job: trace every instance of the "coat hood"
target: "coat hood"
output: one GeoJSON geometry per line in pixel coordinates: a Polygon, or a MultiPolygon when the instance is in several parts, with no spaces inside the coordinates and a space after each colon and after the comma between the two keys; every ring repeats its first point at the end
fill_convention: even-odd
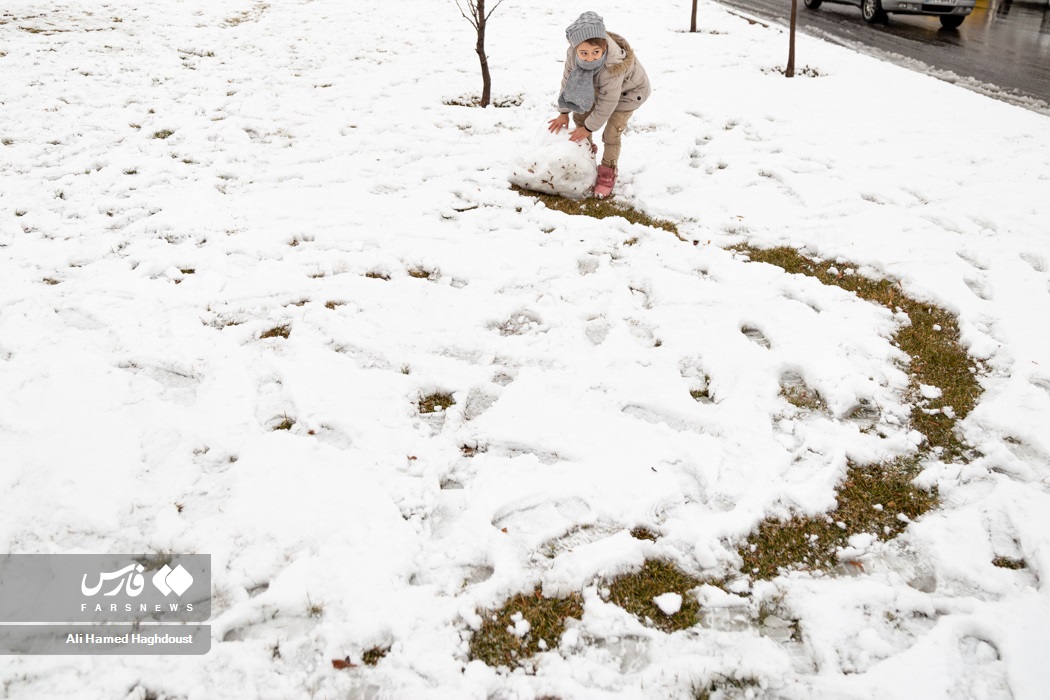
{"type": "Polygon", "coordinates": [[[621,36],[611,32],[607,32],[608,48],[608,57],[604,70],[611,75],[618,75],[626,72],[632,68],[635,62],[635,55],[629,43],[621,36]]]}

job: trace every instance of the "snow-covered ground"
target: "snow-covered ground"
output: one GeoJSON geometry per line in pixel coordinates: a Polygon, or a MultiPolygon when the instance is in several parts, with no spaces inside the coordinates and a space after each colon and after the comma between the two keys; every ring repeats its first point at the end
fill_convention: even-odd
{"type": "Polygon", "coordinates": [[[185,0],[160,3],[8,0],[0,20],[0,552],[211,552],[214,570],[213,650],[205,657],[0,657],[0,697],[23,698],[684,698],[718,677],[751,680],[750,698],[1045,698],[1050,680],[1050,276],[1049,118],[802,36],[797,60],[811,75],[782,78],[788,37],[702,2],[698,34],[686,34],[689,2],[504,2],[490,19],[488,43],[496,97],[521,97],[520,107],[480,110],[443,104],[481,89],[472,31],[450,1],[185,0]],[[659,555],[702,577],[737,567],[736,546],[766,515],[829,510],[848,458],[863,464],[914,452],[893,314],[835,288],[736,258],[726,244],[793,245],[899,281],[908,293],[956,312],[967,350],[988,364],[979,405],[959,427],[981,455],[966,466],[929,464],[922,479],[939,487],[943,504],[891,543],[870,545],[858,576],[795,574],[752,586],[751,597],[800,622],[800,641],[737,621],[748,600],[703,587],[705,626],[667,636],[601,599],[594,583],[659,555]],[[568,22],[589,8],[632,42],[656,89],[625,135],[618,194],[649,214],[674,220],[693,246],[659,230],[556,213],[507,189],[507,170],[553,112],[568,22]],[[536,586],[585,593],[586,612],[530,675],[466,662],[476,612],[536,586]],[[783,374],[795,372],[827,399],[828,414],[799,415],[778,393],[783,374]],[[330,661],[391,645],[378,666],[336,670],[330,661]],[[451,393],[457,403],[439,416],[419,414],[416,400],[437,390],[451,393]],[[864,398],[880,408],[876,431],[845,417],[864,398]],[[626,531],[641,524],[662,535],[656,543],[631,538],[626,531]],[[690,398],[707,375],[713,404],[690,398]],[[1019,571],[992,566],[996,556],[1026,561],[1019,571]],[[289,337],[259,337],[282,325],[289,337]]]}

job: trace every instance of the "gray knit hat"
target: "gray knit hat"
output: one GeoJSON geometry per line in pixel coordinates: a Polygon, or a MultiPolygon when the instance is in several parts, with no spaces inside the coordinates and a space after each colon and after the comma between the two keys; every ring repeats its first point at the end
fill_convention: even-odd
{"type": "Polygon", "coordinates": [[[603,39],[607,38],[605,27],[602,17],[594,12],[588,11],[581,14],[566,30],[567,39],[574,48],[581,43],[590,39],[603,39]]]}

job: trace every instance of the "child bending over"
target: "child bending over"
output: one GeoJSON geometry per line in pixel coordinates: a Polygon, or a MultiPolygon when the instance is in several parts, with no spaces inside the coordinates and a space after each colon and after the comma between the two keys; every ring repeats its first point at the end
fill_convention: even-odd
{"type": "Polygon", "coordinates": [[[585,12],[565,30],[569,42],[559,98],[559,116],[549,121],[549,130],[556,133],[568,126],[568,115],[571,111],[576,128],[569,137],[573,141],[588,140],[595,155],[598,151],[590,135],[604,126],[602,137],[604,149],[593,194],[598,197],[610,196],[615,183],[621,146],[621,136],[632,113],[646,101],[652,91],[648,77],[627,41],[621,36],[605,30],[603,19],[594,12],[585,12]]]}

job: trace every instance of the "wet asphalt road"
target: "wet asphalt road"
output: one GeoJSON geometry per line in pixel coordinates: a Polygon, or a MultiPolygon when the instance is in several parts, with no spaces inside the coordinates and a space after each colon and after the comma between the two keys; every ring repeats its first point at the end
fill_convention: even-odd
{"type": "MultiPolygon", "coordinates": [[[[973,89],[1050,114],[1050,0],[980,0],[972,13],[957,30],[943,29],[937,17],[893,14],[887,24],[868,25],[862,18],[859,7],[826,1],[816,10],[809,10],[798,0],[798,26],[800,31],[922,70],[928,67],[932,74],[952,81],[949,71],[964,79],[956,81],[973,89]],[[905,59],[919,60],[924,66],[916,66],[905,59]]],[[[791,0],[718,0],[729,7],[785,25],[789,23],[791,0]]],[[[805,66],[805,56],[797,53],[796,66],[805,66]]]]}

